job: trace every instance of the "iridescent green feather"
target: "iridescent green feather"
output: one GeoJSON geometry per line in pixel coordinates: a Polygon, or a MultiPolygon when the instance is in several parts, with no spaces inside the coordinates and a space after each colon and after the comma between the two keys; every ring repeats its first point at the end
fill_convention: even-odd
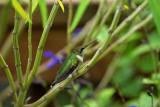
{"type": "Polygon", "coordinates": [[[78,63],[78,59],[76,58],[74,54],[71,54],[65,61],[61,68],[60,69],[58,75],[60,75],[65,72],[66,69],[73,65],[77,64],[78,63]]]}

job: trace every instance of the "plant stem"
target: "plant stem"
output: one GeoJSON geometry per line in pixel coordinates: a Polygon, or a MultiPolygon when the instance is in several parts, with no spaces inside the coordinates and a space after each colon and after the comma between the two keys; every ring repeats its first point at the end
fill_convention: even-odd
{"type": "MultiPolygon", "coordinates": [[[[135,10],[135,11],[122,22],[115,30],[112,34],[113,37],[118,35],[125,27],[129,25],[132,20],[142,11],[147,4],[149,2],[145,1],[135,10]]],[[[97,44],[97,45],[86,52],[87,55],[91,54],[102,44],[97,44]]],[[[95,36],[96,38],[96,35],[95,36]]]]}
{"type": "Polygon", "coordinates": [[[86,72],[89,68],[90,67],[92,67],[97,61],[103,51],[105,50],[109,43],[112,37],[112,33],[115,29],[117,26],[119,20],[122,12],[121,13],[123,5],[125,1],[126,0],[121,0],[119,6],[118,6],[115,14],[111,25],[108,32],[108,35],[104,41],[104,42],[101,46],[97,51],[91,60],[86,66],[88,66],[86,68],[86,72]]]}
{"type": "MultiPolygon", "coordinates": [[[[27,66],[25,78],[24,83],[24,88],[27,82],[28,76],[30,71],[32,59],[32,43],[31,39],[32,27],[32,23],[29,23],[28,34],[28,48],[29,54],[27,66]]],[[[24,103],[25,97],[27,93],[27,90],[20,90],[18,98],[18,103],[17,101],[16,107],[21,107],[24,103]]],[[[29,18],[32,19],[32,0],[30,0],[29,3],[29,18]]]]}
{"type": "Polygon", "coordinates": [[[148,3],[147,0],[146,0],[139,6],[138,7],[129,17],[128,17],[121,23],[113,33],[113,36],[116,36],[121,30],[122,32],[122,28],[123,29],[128,25],[129,25],[132,20],[145,8],[148,3]]]}
{"type": "Polygon", "coordinates": [[[6,74],[9,81],[9,83],[13,92],[13,97],[16,104],[17,101],[17,96],[15,87],[14,83],[13,78],[7,64],[6,63],[1,55],[0,56],[0,63],[4,69],[6,74]]]}
{"type": "Polygon", "coordinates": [[[120,45],[120,47],[121,53],[116,53],[114,56],[114,57],[109,65],[108,67],[107,65],[107,69],[103,77],[99,83],[96,89],[95,90],[95,94],[96,94],[101,91],[101,90],[105,88],[106,85],[107,87],[107,85],[116,71],[118,67],[119,63],[121,60],[121,56],[126,48],[127,45],[125,44],[124,44],[120,45]]]}
{"type": "Polygon", "coordinates": [[[95,40],[96,36],[97,36],[101,29],[108,19],[108,18],[112,12],[114,7],[117,2],[117,0],[114,0],[114,1],[108,11],[107,13],[106,11],[106,13],[103,17],[101,21],[99,26],[98,27],[97,31],[96,32],[92,37],[92,40],[95,40]]]}
{"type": "Polygon", "coordinates": [[[73,11],[72,13],[73,7],[73,5],[72,0],[69,0],[69,5],[68,9],[69,9],[68,17],[67,30],[67,45],[68,49],[67,54],[68,57],[71,53],[71,32],[69,31],[71,24],[72,19],[72,15],[73,11]]]}
{"type": "Polygon", "coordinates": [[[106,0],[101,0],[99,5],[98,10],[96,14],[96,16],[92,24],[91,23],[91,27],[88,33],[87,34],[86,38],[83,44],[85,44],[83,45],[87,44],[90,39],[93,32],[96,27],[102,16],[103,8],[105,6],[106,2],[106,0]]]}
{"type": "Polygon", "coordinates": [[[51,27],[54,20],[54,19],[59,7],[59,3],[58,5],[57,0],[55,4],[54,4],[49,17],[46,24],[42,34],[42,37],[41,37],[37,51],[36,57],[35,60],[32,71],[31,72],[28,78],[28,79],[26,86],[27,90],[28,89],[31,83],[34,78],[40,64],[41,59],[43,51],[44,46],[47,38],[48,37],[48,33],[51,27]]]}
{"type": "MultiPolygon", "coordinates": [[[[47,93],[38,100],[35,102],[31,104],[25,105],[25,107],[34,107],[40,105],[40,104],[53,99],[53,96],[54,98],[56,94],[70,83],[76,78],[80,76],[85,73],[88,69],[94,65],[95,63],[90,62],[94,60],[91,60],[87,65],[77,72],[74,71],[68,78],[61,82],[57,84],[47,93]]],[[[128,32],[125,36],[125,38],[128,37],[126,38],[130,37],[127,35],[130,35],[135,31],[139,29],[146,24],[152,19],[152,15],[149,15],[148,17],[132,28],[131,31],[128,32]]],[[[105,50],[104,53],[103,52],[100,58],[97,59],[99,60],[106,55],[105,50]]],[[[124,40],[123,41],[127,39],[121,39],[123,40],[120,41],[124,40]]],[[[117,44],[115,45],[113,46],[115,46],[119,45],[117,44]]],[[[96,55],[99,53],[94,54],[96,55]]],[[[121,42],[117,42],[120,43],[121,43],[121,42]]],[[[112,49],[111,47],[110,49],[112,49]]]]}
{"type": "Polygon", "coordinates": [[[149,16],[139,23],[133,27],[132,28],[130,31],[121,38],[110,45],[102,54],[99,58],[98,60],[100,60],[104,58],[113,48],[123,42],[129,37],[130,37],[132,33],[133,33],[145,25],[153,18],[152,14],[149,15],[149,16]]]}
{"type": "Polygon", "coordinates": [[[13,47],[15,60],[15,64],[17,73],[18,80],[20,88],[21,89],[23,89],[23,81],[22,72],[21,65],[20,56],[18,42],[18,35],[20,20],[19,21],[20,17],[18,13],[18,12],[15,11],[15,18],[14,22],[13,37],[13,47]]]}
{"type": "MultiPolygon", "coordinates": [[[[32,23],[29,23],[28,34],[28,52],[29,52],[28,56],[29,54],[28,58],[28,62],[26,72],[24,84],[25,87],[27,81],[30,70],[31,66],[32,58],[32,41],[31,37],[32,33],[32,23]]],[[[29,17],[32,21],[32,0],[30,0],[29,5],[29,17]]]]}
{"type": "MultiPolygon", "coordinates": [[[[44,46],[47,38],[48,36],[48,34],[54,20],[54,19],[59,7],[58,1],[57,0],[53,6],[48,19],[42,34],[38,47],[36,57],[34,63],[33,68],[29,76],[28,77],[27,81],[25,85],[25,89],[21,91],[20,92],[19,98],[19,102],[22,102],[23,103],[24,101],[23,100],[25,99],[26,93],[29,87],[37,72],[38,68],[40,64],[43,51],[44,46]]],[[[18,103],[17,107],[21,106],[23,106],[19,104],[21,103],[18,103]]]]}
{"type": "MultiPolygon", "coordinates": [[[[83,40],[89,28],[91,23],[93,20],[92,18],[91,20],[86,23],[82,31],[75,37],[70,41],[72,41],[72,45],[71,48],[73,48],[79,43],[83,40]]],[[[4,91],[0,93],[0,101],[1,101],[7,98],[11,93],[11,90],[9,85],[8,87],[3,90],[4,91]]],[[[39,68],[37,74],[38,75],[46,71],[47,70],[48,70],[46,66],[47,63],[50,62],[50,59],[48,60],[39,66],[39,68]]],[[[65,47],[62,49],[58,52],[57,52],[56,56],[63,57],[62,54],[64,52],[66,52],[67,48],[68,47],[65,47]]],[[[16,80],[14,83],[16,87],[17,90],[19,88],[18,85],[17,81],[16,80]]]]}
{"type": "MultiPolygon", "coordinates": [[[[11,31],[7,37],[6,41],[4,42],[2,47],[1,48],[0,52],[4,59],[6,59],[8,56],[12,48],[13,42],[12,40],[13,36],[12,38],[12,33],[11,31]]],[[[18,35],[20,38],[22,31],[23,33],[24,27],[25,29],[26,24],[24,24],[24,20],[22,18],[20,21],[20,25],[18,35]]]]}
{"type": "MultiPolygon", "coordinates": [[[[88,32],[90,25],[93,21],[93,17],[91,20],[87,22],[83,28],[83,29],[77,36],[72,39],[71,40],[72,46],[71,44],[71,49],[72,49],[85,38],[87,32],[88,32]]],[[[40,65],[38,70],[38,74],[39,74],[46,71],[47,70],[49,69],[46,67],[46,64],[50,62],[52,59],[49,59],[49,60],[40,65]]],[[[63,57],[62,53],[66,53],[67,49],[67,46],[64,47],[64,48],[59,51],[56,55],[56,56],[63,57]]]]}
{"type": "Polygon", "coordinates": [[[54,99],[52,98],[55,97],[57,93],[63,89],[70,83],[71,83],[71,80],[72,82],[74,78],[72,78],[74,77],[70,75],[69,77],[68,75],[68,78],[61,82],[55,85],[52,89],[47,92],[49,93],[47,93],[38,100],[35,102],[34,103],[25,105],[24,107],[34,107],[38,106],[43,103],[48,102],[54,99]]]}
{"type": "MultiPolygon", "coordinates": [[[[89,68],[90,67],[92,67],[96,62],[96,61],[100,55],[101,52],[98,50],[94,56],[89,63],[90,64],[88,64],[80,70],[79,71],[75,73],[73,71],[73,74],[69,76],[68,77],[68,78],[58,84],[57,84],[47,93],[38,100],[35,102],[31,104],[24,106],[27,107],[33,107],[37,106],[43,102],[43,103],[50,100],[61,90],[66,86],[68,86],[66,85],[72,82],[70,81],[72,81],[79,76],[85,73],[89,68]]],[[[120,4],[119,6],[121,7],[117,8],[117,10],[114,17],[110,30],[116,29],[115,28],[116,26],[120,17],[121,11],[120,12],[122,5],[123,7],[123,4],[125,0],[121,0],[120,4]]],[[[101,48],[104,49],[106,47],[106,43],[104,43],[101,48]]]]}
{"type": "Polygon", "coordinates": [[[16,107],[22,107],[24,103],[25,98],[27,93],[27,90],[23,89],[25,90],[20,90],[18,97],[18,100],[16,104],[16,107]]]}

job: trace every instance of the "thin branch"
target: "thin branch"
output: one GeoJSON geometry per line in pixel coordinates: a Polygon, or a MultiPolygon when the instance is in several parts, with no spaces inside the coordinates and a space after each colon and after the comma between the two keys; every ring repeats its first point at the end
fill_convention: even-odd
{"type": "Polygon", "coordinates": [[[121,38],[110,45],[102,54],[99,58],[98,60],[100,60],[104,58],[112,49],[124,41],[131,36],[132,32],[133,33],[145,25],[153,18],[152,14],[150,14],[150,15],[138,24],[133,27],[132,28],[128,33],[121,38]]]}
{"type": "Polygon", "coordinates": [[[58,10],[59,6],[58,2],[56,0],[56,3],[54,4],[48,19],[42,34],[42,37],[41,37],[37,51],[36,57],[35,60],[32,71],[31,72],[28,78],[27,84],[26,85],[27,90],[28,89],[37,72],[38,68],[40,64],[43,51],[44,46],[47,38],[48,36],[48,34],[54,20],[56,14],[58,10]]]}
{"type": "Polygon", "coordinates": [[[4,69],[8,79],[10,85],[13,92],[13,97],[16,104],[17,101],[17,96],[15,87],[14,83],[13,78],[7,64],[6,63],[1,55],[0,56],[0,63],[4,69]]]}
{"type": "Polygon", "coordinates": [[[68,6],[69,11],[68,16],[67,31],[67,46],[68,44],[67,48],[68,46],[67,52],[67,56],[69,56],[71,52],[71,32],[69,32],[69,31],[71,24],[72,19],[72,15],[73,11],[72,13],[73,7],[73,5],[72,0],[70,0],[69,3],[69,8],[68,6]]]}
{"type": "Polygon", "coordinates": [[[101,13],[103,13],[103,9],[106,3],[106,0],[101,0],[97,11],[96,16],[93,22],[90,27],[91,27],[88,33],[87,34],[86,38],[83,44],[85,44],[83,45],[87,44],[90,39],[93,32],[100,20],[103,14],[101,13]]]}
{"type": "MultiPolygon", "coordinates": [[[[28,56],[29,54],[28,58],[28,62],[26,72],[24,84],[25,86],[26,84],[30,70],[31,66],[32,58],[32,41],[31,37],[32,33],[32,23],[29,23],[28,34],[28,52],[29,52],[28,56]]],[[[32,19],[32,0],[30,0],[29,5],[29,18],[32,19]]]]}
{"type": "Polygon", "coordinates": [[[114,1],[108,11],[107,13],[106,11],[106,13],[103,17],[100,23],[96,32],[92,37],[92,40],[95,40],[96,36],[97,36],[101,29],[108,19],[112,12],[114,7],[117,2],[117,0],[114,0],[114,1]]]}
{"type": "Polygon", "coordinates": [[[23,86],[23,81],[22,72],[21,65],[20,56],[18,42],[18,35],[20,20],[19,21],[20,17],[18,13],[18,12],[15,11],[15,18],[14,22],[13,37],[13,47],[15,60],[15,64],[17,73],[18,80],[20,88],[21,89],[25,88],[23,86]]]}
{"type": "MultiPolygon", "coordinates": [[[[147,1],[147,0],[143,2],[134,12],[123,21],[122,22],[115,30],[112,34],[113,37],[117,36],[125,27],[129,25],[132,20],[145,8],[148,2],[147,1]]],[[[96,50],[101,44],[97,44],[96,46],[88,50],[87,50],[86,54],[89,55],[95,52],[96,50]]]]}
{"type": "MultiPolygon", "coordinates": [[[[29,23],[28,34],[28,48],[29,54],[27,66],[25,78],[23,86],[24,85],[25,86],[27,82],[28,76],[30,71],[32,59],[32,43],[31,39],[32,27],[32,23],[29,23]]],[[[16,107],[21,107],[23,105],[27,91],[25,90],[20,90],[18,98],[18,103],[17,101],[16,107]]],[[[29,18],[32,19],[32,0],[30,0],[29,3],[29,18]]]]}

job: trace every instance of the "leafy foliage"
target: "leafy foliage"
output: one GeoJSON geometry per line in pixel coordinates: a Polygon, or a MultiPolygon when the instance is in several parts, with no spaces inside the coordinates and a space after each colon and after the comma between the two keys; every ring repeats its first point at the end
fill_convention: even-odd
{"type": "Polygon", "coordinates": [[[160,17],[160,5],[159,7],[160,1],[158,0],[148,0],[151,11],[152,11],[155,23],[156,26],[159,33],[159,41],[160,39],[160,23],[159,25],[160,21],[159,19],[160,17]]]}
{"type": "Polygon", "coordinates": [[[30,23],[32,23],[31,19],[29,17],[22,7],[21,6],[17,0],[12,0],[12,2],[13,6],[18,13],[25,19],[30,23]]]}
{"type": "Polygon", "coordinates": [[[77,26],[80,21],[88,6],[90,2],[90,0],[81,0],[81,1],[76,11],[75,15],[73,19],[73,21],[69,30],[69,32],[73,32],[74,30],[77,26]]]}

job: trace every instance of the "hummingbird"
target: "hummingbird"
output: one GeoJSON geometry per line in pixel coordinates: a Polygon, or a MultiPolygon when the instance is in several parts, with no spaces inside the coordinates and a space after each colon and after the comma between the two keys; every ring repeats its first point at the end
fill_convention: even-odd
{"type": "Polygon", "coordinates": [[[93,41],[84,46],[77,47],[73,52],[65,61],[61,67],[56,77],[53,81],[50,87],[52,87],[56,84],[64,80],[76,69],[80,67],[83,62],[84,55],[84,51],[86,47],[87,47],[91,44],[95,42],[96,40],[93,41]]]}

